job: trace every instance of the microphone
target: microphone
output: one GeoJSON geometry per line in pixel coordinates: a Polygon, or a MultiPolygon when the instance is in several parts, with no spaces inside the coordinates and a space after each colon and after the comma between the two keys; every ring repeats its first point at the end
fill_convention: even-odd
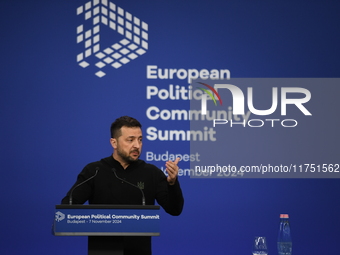
{"type": "Polygon", "coordinates": [[[96,169],[96,171],[94,175],[84,181],[80,183],[74,187],[72,189],[70,192],[69,201],[69,205],[72,205],[72,198],[73,192],[74,190],[88,181],[94,178],[97,174],[99,170],[99,167],[96,167],[95,171],[96,169]]]}
{"type": "Polygon", "coordinates": [[[145,205],[145,196],[143,190],[139,187],[138,186],[131,183],[117,176],[116,171],[116,169],[114,168],[112,168],[113,174],[114,172],[115,177],[123,182],[124,182],[132,186],[137,188],[141,191],[142,195],[142,205],[145,205]]]}

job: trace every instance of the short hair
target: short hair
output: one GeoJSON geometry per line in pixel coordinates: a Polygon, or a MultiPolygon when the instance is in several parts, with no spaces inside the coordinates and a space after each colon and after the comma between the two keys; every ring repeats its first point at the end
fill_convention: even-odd
{"type": "Polygon", "coordinates": [[[134,118],[127,116],[123,116],[118,118],[111,124],[110,132],[111,130],[111,138],[115,138],[118,139],[122,134],[121,129],[123,126],[128,127],[137,127],[141,128],[142,126],[139,121],[134,118]]]}

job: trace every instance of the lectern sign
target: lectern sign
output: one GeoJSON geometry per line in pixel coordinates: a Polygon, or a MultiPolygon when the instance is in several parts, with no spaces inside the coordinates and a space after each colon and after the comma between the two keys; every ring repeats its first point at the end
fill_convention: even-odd
{"type": "Polygon", "coordinates": [[[69,236],[106,235],[129,236],[136,235],[155,236],[159,235],[159,222],[160,218],[159,211],[159,206],[125,206],[83,205],[58,205],[56,209],[54,225],[54,234],[57,235],[69,236]]]}

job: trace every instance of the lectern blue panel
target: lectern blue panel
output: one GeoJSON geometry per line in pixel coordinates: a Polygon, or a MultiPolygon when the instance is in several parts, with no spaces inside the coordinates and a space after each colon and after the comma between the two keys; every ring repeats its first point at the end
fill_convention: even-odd
{"type": "Polygon", "coordinates": [[[61,205],[56,207],[54,226],[54,235],[59,236],[159,236],[159,226],[160,216],[158,210],[160,206],[90,206],[63,206],[61,205]]]}

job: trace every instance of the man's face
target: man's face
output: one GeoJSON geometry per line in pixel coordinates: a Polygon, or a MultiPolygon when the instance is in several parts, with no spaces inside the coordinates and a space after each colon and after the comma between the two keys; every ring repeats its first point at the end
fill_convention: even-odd
{"type": "Polygon", "coordinates": [[[123,126],[121,129],[121,136],[117,138],[119,139],[111,138],[111,144],[115,151],[115,155],[119,157],[118,158],[126,163],[130,163],[136,161],[139,157],[141,153],[142,145],[142,132],[140,128],[138,127],[127,127],[123,126]]]}

